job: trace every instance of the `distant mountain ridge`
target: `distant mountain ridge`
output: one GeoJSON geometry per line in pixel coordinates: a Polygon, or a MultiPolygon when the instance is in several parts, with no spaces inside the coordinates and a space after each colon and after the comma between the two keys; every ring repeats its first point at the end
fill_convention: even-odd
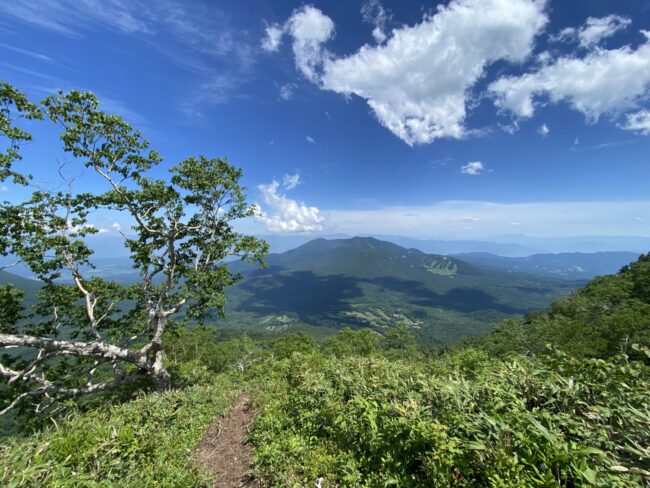
{"type": "Polygon", "coordinates": [[[597,276],[616,273],[621,267],[639,258],[638,254],[627,252],[598,252],[596,253],[579,253],[537,254],[526,257],[505,257],[487,253],[467,253],[454,255],[459,259],[480,267],[487,267],[515,272],[528,273],[537,275],[562,277],[570,279],[590,279],[597,276]]]}
{"type": "MultiPolygon", "coordinates": [[[[436,239],[423,239],[392,235],[361,235],[360,237],[372,237],[379,240],[393,243],[406,248],[414,248],[426,253],[447,255],[470,252],[488,252],[499,255],[508,256],[527,256],[544,250],[515,243],[508,243],[492,242],[484,240],[436,239]]],[[[339,234],[318,236],[302,235],[263,235],[257,236],[268,242],[273,253],[281,253],[293,249],[313,240],[321,238],[331,240],[349,239],[356,236],[339,234]]]]}
{"type": "MultiPolygon", "coordinates": [[[[477,239],[439,238],[419,238],[396,235],[362,234],[361,237],[372,237],[408,248],[415,248],[427,253],[447,255],[482,252],[509,257],[525,257],[536,254],[575,252],[585,253],[608,252],[629,252],[639,254],[650,251],[650,237],[636,236],[584,236],[562,237],[538,237],[514,234],[489,237],[477,239]]],[[[278,253],[290,250],[317,238],[334,239],[350,239],[352,235],[334,234],[330,235],[258,235],[270,244],[271,252],[278,253]]]]}

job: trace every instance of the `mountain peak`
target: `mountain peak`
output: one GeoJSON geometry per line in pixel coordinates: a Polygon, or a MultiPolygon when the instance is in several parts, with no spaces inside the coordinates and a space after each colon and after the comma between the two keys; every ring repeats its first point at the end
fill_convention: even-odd
{"type": "Polygon", "coordinates": [[[287,252],[270,256],[268,260],[269,265],[277,265],[288,269],[313,271],[322,273],[369,277],[394,276],[411,279],[422,279],[437,276],[454,276],[458,274],[475,274],[479,273],[474,267],[458,259],[451,257],[424,253],[416,249],[408,249],[393,243],[372,237],[356,236],[348,239],[331,239],[317,238],[287,252]]]}

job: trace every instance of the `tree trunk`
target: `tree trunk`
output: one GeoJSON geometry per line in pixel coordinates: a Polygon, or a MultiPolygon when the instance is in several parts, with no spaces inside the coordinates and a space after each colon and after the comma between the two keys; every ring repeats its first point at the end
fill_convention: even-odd
{"type": "Polygon", "coordinates": [[[163,362],[164,357],[164,353],[161,349],[156,352],[156,357],[153,365],[151,370],[151,374],[153,382],[155,387],[158,392],[162,392],[167,391],[171,389],[171,378],[163,362]]]}

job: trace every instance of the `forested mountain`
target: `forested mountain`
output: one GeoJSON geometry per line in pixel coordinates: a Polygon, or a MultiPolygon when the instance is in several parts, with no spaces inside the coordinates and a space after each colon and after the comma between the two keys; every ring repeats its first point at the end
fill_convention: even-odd
{"type": "Polygon", "coordinates": [[[480,275],[480,271],[460,260],[446,256],[428,254],[416,249],[407,249],[395,244],[370,237],[355,237],[347,239],[336,239],[330,240],[318,238],[289,251],[279,254],[272,254],[267,257],[266,261],[269,268],[278,267],[288,270],[309,270],[315,273],[334,275],[338,274],[366,278],[372,278],[384,276],[392,276],[397,278],[425,280],[435,276],[480,275]]]}
{"type": "Polygon", "coordinates": [[[230,290],[226,318],[219,321],[220,325],[258,330],[276,331],[306,327],[316,335],[327,335],[343,326],[368,327],[380,331],[401,323],[413,328],[420,339],[430,344],[447,344],[464,336],[480,334],[490,330],[496,321],[547,306],[553,300],[571,291],[581,283],[552,277],[537,277],[491,269],[481,269],[456,258],[425,253],[373,238],[356,237],[349,239],[315,239],[295,249],[279,254],[270,254],[266,259],[267,269],[255,270],[249,265],[232,263],[231,268],[244,274],[243,282],[230,290]]]}

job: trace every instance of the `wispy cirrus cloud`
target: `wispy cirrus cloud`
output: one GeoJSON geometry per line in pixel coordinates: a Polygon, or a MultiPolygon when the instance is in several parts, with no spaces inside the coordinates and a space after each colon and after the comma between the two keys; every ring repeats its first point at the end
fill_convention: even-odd
{"type": "Polygon", "coordinates": [[[440,237],[461,238],[479,238],[512,233],[513,227],[522,234],[553,237],[583,235],[633,235],[650,237],[650,230],[642,216],[650,216],[650,201],[521,202],[517,203],[504,203],[484,201],[441,201],[429,205],[380,207],[367,209],[333,210],[321,210],[328,222],[323,232],[352,234],[399,235],[424,238],[440,237]]]}
{"type": "Polygon", "coordinates": [[[48,63],[54,62],[54,59],[44,54],[9,44],[0,42],[0,48],[1,48],[16,52],[20,54],[28,56],[41,61],[50,62],[48,63]]]}
{"type": "Polygon", "coordinates": [[[197,78],[195,84],[187,90],[185,97],[179,104],[183,112],[193,116],[199,115],[200,106],[222,103],[240,91],[241,87],[251,75],[255,63],[257,49],[249,39],[247,32],[233,26],[228,16],[217,7],[209,4],[193,4],[190,9],[187,4],[179,0],[160,0],[153,2],[142,0],[44,0],[38,3],[27,0],[0,3],[0,13],[9,18],[55,32],[71,38],[80,38],[92,35],[97,28],[101,27],[126,35],[130,35],[160,51],[172,62],[191,72],[197,78]]]}

